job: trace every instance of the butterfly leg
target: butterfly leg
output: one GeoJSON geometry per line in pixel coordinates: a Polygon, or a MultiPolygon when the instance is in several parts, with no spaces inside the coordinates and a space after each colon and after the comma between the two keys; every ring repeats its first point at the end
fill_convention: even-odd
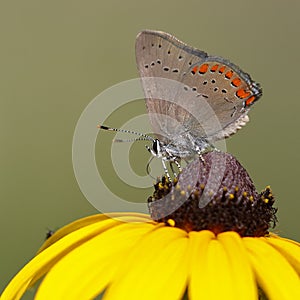
{"type": "Polygon", "coordinates": [[[175,171],[173,166],[173,162],[171,160],[170,163],[170,167],[172,172],[175,178],[176,176],[177,178],[177,173],[175,171]]]}
{"type": "Polygon", "coordinates": [[[177,159],[178,158],[173,158],[175,159],[169,160],[170,166],[172,172],[174,177],[177,178],[178,176],[177,172],[175,172],[174,167],[174,163],[177,167],[180,174],[182,171],[181,165],[180,164],[177,159]]]}
{"type": "Polygon", "coordinates": [[[205,162],[202,154],[206,151],[200,149],[202,148],[198,147],[197,147],[197,152],[199,156],[199,159],[204,163],[205,162]]]}
{"type": "Polygon", "coordinates": [[[179,171],[180,174],[182,171],[181,165],[180,164],[176,158],[174,161],[174,162],[176,165],[179,171]]]}
{"type": "Polygon", "coordinates": [[[201,155],[200,153],[199,158],[203,163],[205,163],[205,161],[202,154],[201,155]]]}
{"type": "Polygon", "coordinates": [[[165,163],[165,159],[163,157],[162,160],[161,159],[164,171],[170,182],[171,182],[171,178],[168,171],[167,167],[165,163]]]}

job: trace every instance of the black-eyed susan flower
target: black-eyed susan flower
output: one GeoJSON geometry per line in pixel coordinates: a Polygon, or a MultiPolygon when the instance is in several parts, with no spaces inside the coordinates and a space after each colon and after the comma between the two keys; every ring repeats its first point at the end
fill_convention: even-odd
{"type": "Polygon", "coordinates": [[[118,299],[152,299],[190,299],[194,300],[209,299],[250,299],[291,300],[300,299],[300,244],[269,233],[268,228],[276,222],[273,196],[268,186],[261,194],[257,193],[249,176],[243,167],[230,155],[217,152],[204,154],[203,160],[192,162],[182,173],[177,185],[171,184],[168,180],[164,179],[156,184],[154,195],[148,199],[151,216],[131,213],[118,213],[107,215],[98,215],[81,219],[59,230],[46,240],[39,252],[12,280],[2,294],[1,300],[20,299],[25,290],[43,277],[34,299],[93,299],[101,293],[106,300],[118,299]],[[203,207],[199,207],[199,201],[204,193],[212,166],[225,161],[224,174],[219,174],[221,178],[221,185],[209,194],[212,199],[203,207]],[[186,185],[190,191],[183,190],[178,184],[184,186],[190,175],[196,177],[196,186],[190,187],[186,185]]]}

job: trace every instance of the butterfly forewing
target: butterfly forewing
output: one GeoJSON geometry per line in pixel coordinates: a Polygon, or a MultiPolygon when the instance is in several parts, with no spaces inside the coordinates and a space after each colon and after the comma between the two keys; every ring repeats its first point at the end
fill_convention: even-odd
{"type": "Polygon", "coordinates": [[[172,136],[179,131],[178,127],[183,124],[181,122],[184,118],[184,112],[178,113],[179,106],[177,102],[177,93],[184,85],[181,83],[182,77],[195,62],[199,62],[200,57],[206,58],[206,53],[190,47],[168,34],[163,32],[151,31],[143,31],[137,36],[136,43],[136,57],[138,69],[141,77],[146,100],[146,104],[150,119],[151,124],[155,133],[162,136],[162,140],[166,140],[167,138],[172,136]]]}

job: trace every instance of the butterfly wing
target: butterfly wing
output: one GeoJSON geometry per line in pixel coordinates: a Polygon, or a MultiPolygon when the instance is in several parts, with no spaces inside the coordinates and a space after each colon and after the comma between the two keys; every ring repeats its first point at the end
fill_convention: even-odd
{"type": "Polygon", "coordinates": [[[252,81],[248,74],[244,73],[236,66],[223,58],[211,56],[178,40],[173,36],[164,32],[147,30],[138,34],[136,41],[136,59],[146,99],[146,104],[152,127],[155,133],[166,143],[172,141],[176,144],[178,139],[184,138],[187,131],[196,137],[203,138],[213,141],[231,135],[244,125],[248,120],[247,114],[250,106],[261,96],[261,90],[257,84],[252,81]]]}

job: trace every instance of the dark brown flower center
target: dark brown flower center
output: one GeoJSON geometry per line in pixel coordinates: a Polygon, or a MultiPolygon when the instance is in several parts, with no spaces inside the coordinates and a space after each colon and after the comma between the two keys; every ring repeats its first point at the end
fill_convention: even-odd
{"type": "Polygon", "coordinates": [[[154,220],[189,231],[211,230],[216,234],[226,231],[235,231],[242,236],[265,236],[271,224],[275,227],[276,221],[276,210],[273,206],[274,200],[270,187],[266,187],[266,189],[260,193],[257,192],[253,183],[247,172],[241,165],[232,155],[225,153],[213,151],[203,155],[203,160],[197,159],[190,163],[173,183],[169,181],[164,177],[155,184],[155,190],[153,196],[149,197],[148,202],[151,216],[154,220]]]}

